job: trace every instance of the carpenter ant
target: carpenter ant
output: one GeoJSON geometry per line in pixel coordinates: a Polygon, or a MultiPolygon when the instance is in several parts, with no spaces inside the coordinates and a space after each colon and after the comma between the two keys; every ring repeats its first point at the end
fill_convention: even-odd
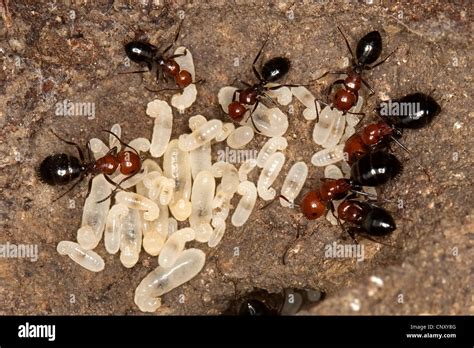
{"type": "MultiPolygon", "coordinates": [[[[174,78],[179,90],[182,89],[193,83],[191,74],[186,70],[182,70],[179,65],[175,60],[175,58],[186,55],[187,51],[185,53],[172,55],[166,58],[166,55],[176,42],[180,32],[182,23],[181,21],[175,36],[174,41],[163,50],[159,51],[157,47],[147,42],[135,41],[130,42],[125,45],[125,52],[129,59],[137,63],[146,65],[149,70],[141,70],[121,73],[121,74],[140,73],[156,70],[156,79],[159,80],[160,71],[164,81],[167,82],[167,76],[174,78]]],[[[148,91],[157,92],[170,89],[154,90],[147,88],[148,91]]]]}
{"type": "Polygon", "coordinates": [[[235,91],[231,102],[228,107],[228,113],[231,118],[236,121],[241,121],[247,112],[246,105],[254,105],[249,116],[255,129],[258,131],[252,116],[263,96],[274,103],[270,96],[266,93],[267,91],[276,90],[282,87],[296,87],[301,85],[291,84],[283,84],[275,86],[268,86],[269,83],[275,82],[283,78],[288,72],[290,70],[291,64],[290,60],[284,57],[275,57],[266,62],[263,66],[260,73],[256,68],[256,64],[268,40],[266,40],[256,56],[252,64],[252,69],[255,76],[259,82],[254,84],[253,85],[243,81],[238,80],[247,87],[244,89],[239,89],[235,91]],[[237,94],[240,93],[237,101],[237,94]]]}
{"type": "Polygon", "coordinates": [[[364,186],[378,186],[384,184],[401,173],[403,167],[399,160],[394,155],[381,150],[377,150],[373,152],[369,152],[360,157],[351,167],[351,180],[356,184],[364,186]]]}
{"type": "MultiPolygon", "coordinates": [[[[342,84],[343,88],[338,89],[335,94],[332,101],[332,106],[345,114],[354,106],[357,104],[360,88],[363,83],[370,91],[372,95],[375,93],[368,83],[362,77],[363,71],[372,69],[384,63],[396,50],[392,52],[383,59],[374,65],[369,65],[377,61],[382,51],[382,39],[380,33],[377,31],[370,32],[361,38],[357,45],[355,56],[345,35],[341,29],[337,27],[344,39],[352,58],[351,63],[351,67],[345,71],[328,71],[318,78],[317,81],[329,74],[346,75],[346,79],[339,79],[333,82],[328,89],[328,98],[335,84],[342,84]]],[[[360,115],[366,115],[363,113],[353,113],[360,115]]]]}
{"type": "MultiPolygon", "coordinates": [[[[76,180],[74,184],[66,191],[54,200],[53,202],[57,201],[73,189],[89,175],[104,174],[105,179],[115,188],[111,195],[119,188],[122,189],[120,185],[125,181],[137,174],[141,168],[141,160],[137,151],[124,142],[116,135],[112,132],[105,130],[104,131],[111,134],[117,138],[122,145],[133,150],[133,151],[122,150],[117,153],[117,147],[110,149],[108,153],[95,161],[90,160],[91,156],[89,146],[87,146],[89,160],[86,162],[82,149],[75,143],[63,139],[51,130],[52,133],[60,140],[70,145],[75,146],[80,158],[62,153],[48,156],[42,161],[38,169],[37,174],[40,180],[45,183],[52,186],[69,184],[76,180]],[[126,177],[116,184],[109,176],[113,174],[117,169],[126,177]]],[[[87,196],[89,195],[92,181],[90,179],[87,196]]],[[[109,198],[110,196],[98,202],[99,203],[109,198]]]]}

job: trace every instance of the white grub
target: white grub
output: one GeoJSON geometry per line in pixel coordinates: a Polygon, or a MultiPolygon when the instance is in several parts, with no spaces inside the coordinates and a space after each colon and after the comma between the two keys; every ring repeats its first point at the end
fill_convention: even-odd
{"type": "Polygon", "coordinates": [[[320,104],[316,102],[314,96],[306,87],[302,86],[292,87],[291,90],[292,94],[307,108],[303,112],[303,117],[307,120],[313,120],[317,118],[317,112],[321,112],[320,104]]]}
{"type": "Polygon", "coordinates": [[[331,149],[324,149],[314,154],[311,159],[312,164],[317,167],[323,167],[332,164],[336,163],[344,159],[344,155],[343,151],[344,147],[344,144],[340,144],[331,149]]]}
{"type": "Polygon", "coordinates": [[[100,255],[93,251],[82,248],[79,244],[71,241],[60,241],[57,246],[57,252],[61,255],[67,255],[75,262],[86,269],[93,272],[99,272],[103,270],[105,266],[104,261],[100,255]]]}
{"type": "Polygon", "coordinates": [[[138,261],[142,245],[142,223],[139,211],[134,209],[129,209],[128,214],[123,218],[122,223],[120,227],[121,234],[120,253],[120,261],[125,267],[130,268],[134,266],[138,261]]]}
{"type": "MultiPolygon", "coordinates": [[[[291,202],[297,197],[304,185],[307,178],[308,173],[308,169],[307,165],[303,162],[296,162],[290,169],[285,179],[281,189],[281,195],[291,202]]],[[[285,200],[280,197],[280,204],[285,207],[289,207],[291,205],[285,200]]]]}
{"type": "MultiPolygon", "coordinates": [[[[191,169],[193,180],[197,175],[198,173],[205,170],[209,171],[212,165],[211,156],[211,146],[210,142],[206,142],[197,148],[189,152],[191,169]]],[[[197,115],[189,118],[189,128],[193,131],[195,130],[207,122],[206,118],[201,115],[197,115]]]]}
{"type": "Polygon", "coordinates": [[[172,236],[171,235],[178,230],[178,224],[177,220],[172,217],[171,216],[168,220],[168,236],[172,236]]]}
{"type": "Polygon", "coordinates": [[[151,144],[149,140],[145,138],[141,137],[140,138],[136,138],[129,142],[129,146],[134,149],[138,152],[147,152],[150,150],[151,144]]]}
{"type": "Polygon", "coordinates": [[[324,177],[330,179],[339,179],[343,178],[343,174],[340,168],[335,165],[331,164],[331,165],[326,166],[324,170],[324,177]]]}
{"type": "Polygon", "coordinates": [[[257,156],[257,165],[259,168],[263,168],[268,158],[274,153],[279,150],[279,151],[283,151],[288,145],[287,140],[283,137],[277,136],[279,137],[274,137],[269,139],[262,147],[257,156]]]}
{"type": "Polygon", "coordinates": [[[228,107],[229,105],[232,101],[233,96],[236,90],[238,90],[237,88],[230,86],[225,86],[220,89],[218,93],[218,101],[221,106],[222,110],[227,114],[228,114],[228,107]]]}
{"type": "Polygon", "coordinates": [[[239,184],[239,187],[237,193],[242,196],[239,201],[237,207],[232,215],[231,222],[235,227],[243,226],[248,219],[254,207],[257,200],[257,189],[254,183],[250,181],[244,181],[239,184]]]}
{"type": "Polygon", "coordinates": [[[212,214],[212,207],[215,191],[215,179],[211,172],[207,171],[203,171],[198,174],[193,184],[191,198],[192,212],[189,218],[189,224],[196,234],[196,240],[200,242],[208,242],[212,229],[210,225],[212,214]]]}
{"type": "Polygon", "coordinates": [[[247,181],[248,177],[248,175],[257,165],[257,160],[252,158],[251,158],[242,163],[238,171],[239,179],[241,182],[246,181],[247,181]]]}
{"type": "Polygon", "coordinates": [[[197,96],[197,91],[196,86],[194,83],[189,85],[183,89],[182,93],[178,93],[173,95],[171,99],[171,105],[176,108],[178,112],[183,113],[185,109],[189,108],[195,101],[197,96]]]}
{"type": "Polygon", "coordinates": [[[104,239],[104,243],[106,251],[110,254],[115,254],[119,251],[120,247],[120,242],[121,236],[120,231],[120,227],[124,218],[128,213],[128,208],[124,205],[119,203],[112,206],[108,214],[105,228],[104,239]]]}
{"type": "Polygon", "coordinates": [[[228,122],[223,124],[221,133],[216,136],[215,139],[216,142],[220,142],[226,140],[229,135],[235,130],[235,126],[234,123],[230,122],[228,122]]]}
{"type": "Polygon", "coordinates": [[[225,224],[225,220],[226,220],[229,214],[230,210],[230,200],[234,197],[229,195],[224,191],[222,190],[222,186],[223,185],[219,184],[216,189],[216,194],[213,200],[212,205],[212,211],[211,224],[215,229],[220,225],[225,224]]]}
{"type": "Polygon", "coordinates": [[[118,139],[116,138],[121,138],[122,131],[121,128],[120,124],[115,124],[111,127],[110,131],[116,135],[118,137],[113,136],[112,134],[109,134],[109,148],[111,149],[115,147],[116,147],[118,153],[121,149],[121,145],[118,139]]]}
{"type": "Polygon", "coordinates": [[[196,276],[202,269],[205,263],[205,253],[198,249],[191,248],[183,251],[178,257],[174,265],[168,268],[158,267],[144,278],[137,287],[135,291],[134,301],[141,311],[146,312],[155,312],[161,305],[161,300],[160,296],[187,282],[196,276]]]}
{"type": "Polygon", "coordinates": [[[240,183],[237,191],[240,196],[242,196],[231,218],[231,222],[233,226],[239,227],[243,225],[248,219],[255,205],[257,197],[257,190],[254,183],[249,181],[245,181],[240,183]]]}
{"type": "Polygon", "coordinates": [[[130,209],[142,210],[145,211],[143,215],[144,219],[150,221],[156,220],[158,217],[160,212],[158,206],[155,202],[148,198],[144,196],[131,192],[121,191],[116,194],[115,199],[117,203],[123,204],[130,209]]]}
{"type": "Polygon", "coordinates": [[[160,173],[162,173],[162,170],[158,163],[155,160],[151,159],[146,159],[142,164],[142,169],[145,170],[146,173],[148,173],[156,171],[160,173]]]}
{"type": "Polygon", "coordinates": [[[358,121],[360,121],[357,115],[349,114],[350,113],[346,114],[346,121],[349,128],[349,126],[353,128],[360,122],[358,121]]]}
{"type": "Polygon", "coordinates": [[[214,119],[207,122],[199,127],[194,131],[190,134],[182,134],[179,138],[179,146],[182,151],[190,151],[195,149],[210,141],[222,131],[222,121],[214,119]]]}
{"type": "Polygon", "coordinates": [[[266,200],[270,200],[274,198],[276,194],[275,189],[270,187],[278,176],[285,161],[285,157],[283,153],[279,152],[276,152],[269,157],[264,166],[260,174],[257,184],[257,188],[258,194],[262,199],[266,200]]]}
{"type": "Polygon", "coordinates": [[[231,198],[237,190],[237,188],[240,182],[239,175],[237,170],[233,164],[226,162],[220,161],[213,164],[211,170],[214,177],[222,177],[221,182],[221,190],[231,198]]]}
{"type": "MultiPolygon", "coordinates": [[[[285,106],[291,103],[293,95],[289,87],[284,86],[273,90],[267,90],[266,93],[269,97],[276,99],[279,104],[285,106]]],[[[275,87],[280,85],[276,83],[269,83],[265,86],[268,87],[275,87]]]]}
{"type": "MultiPolygon", "coordinates": [[[[326,106],[321,112],[319,116],[319,121],[315,125],[313,132],[313,141],[317,144],[322,146],[329,141],[334,127],[336,123],[340,123],[339,119],[342,117],[343,119],[342,113],[336,109],[329,106],[326,106]]],[[[341,136],[337,140],[338,142],[341,136]]]]}
{"type": "Polygon", "coordinates": [[[172,201],[174,194],[176,184],[174,180],[163,176],[160,172],[156,171],[147,174],[143,180],[143,183],[148,190],[149,190],[148,195],[150,199],[155,201],[158,200],[160,205],[168,205],[172,201]]]}
{"type": "Polygon", "coordinates": [[[154,124],[152,138],[150,148],[150,154],[154,157],[161,157],[164,153],[171,137],[172,130],[173,118],[172,109],[166,101],[155,99],[147,104],[146,114],[155,119],[154,124]]]}
{"type": "Polygon", "coordinates": [[[172,266],[176,261],[181,252],[184,250],[185,244],[187,242],[194,240],[195,236],[195,231],[191,228],[184,228],[177,231],[170,236],[165,243],[160,253],[158,258],[158,262],[159,266],[167,268],[172,266]]]}
{"type": "Polygon", "coordinates": [[[188,152],[180,150],[178,146],[178,140],[175,139],[170,142],[164,155],[163,166],[165,176],[174,180],[175,182],[175,190],[172,201],[169,206],[172,214],[178,221],[183,221],[187,219],[191,213],[191,205],[190,201],[191,189],[191,173],[189,156],[188,152]]]}
{"type": "Polygon", "coordinates": [[[327,138],[325,142],[321,144],[324,148],[331,148],[338,144],[344,132],[344,131],[346,124],[346,117],[341,113],[337,113],[332,120],[331,125],[329,129],[329,133],[327,138]]]}
{"type": "Polygon", "coordinates": [[[97,202],[109,196],[112,192],[111,185],[106,180],[104,176],[101,174],[94,177],[92,180],[91,192],[85,201],[83,211],[81,227],[77,232],[77,240],[81,246],[86,249],[94,249],[98,244],[102,237],[108,214],[111,200],[110,197],[100,203],[97,202]]]}
{"type": "Polygon", "coordinates": [[[178,57],[174,58],[174,59],[179,65],[181,70],[185,70],[189,72],[191,74],[193,83],[195,80],[195,68],[192,55],[190,51],[186,49],[187,48],[182,46],[175,49],[174,55],[177,55],[185,53],[185,55],[178,57]]]}
{"type": "Polygon", "coordinates": [[[93,138],[89,140],[89,145],[94,157],[96,160],[106,155],[109,150],[109,149],[105,143],[100,139],[96,138],[93,138]]]}
{"type": "Polygon", "coordinates": [[[215,226],[211,235],[208,242],[208,246],[212,248],[217,246],[221,240],[224,234],[226,229],[226,225],[224,221],[216,226],[215,226]]]}
{"type": "MultiPolygon", "coordinates": [[[[158,204],[159,210],[160,211],[158,219],[153,221],[149,221],[142,219],[142,224],[143,238],[142,245],[143,243],[143,248],[149,255],[153,256],[157,256],[161,250],[168,236],[169,222],[169,215],[168,206],[158,204]]],[[[144,196],[149,196],[149,191],[143,183],[139,183],[136,188],[137,193],[144,196]]]]}
{"type": "Polygon", "coordinates": [[[349,125],[347,125],[344,132],[343,136],[341,138],[340,143],[345,143],[347,139],[353,135],[356,131],[354,127],[349,125]]]}
{"type": "Polygon", "coordinates": [[[246,145],[253,139],[254,135],[254,129],[249,126],[242,126],[235,129],[235,130],[231,132],[227,139],[227,144],[230,148],[237,149],[243,148],[246,145]]]}
{"type": "MultiPolygon", "coordinates": [[[[272,137],[281,136],[287,131],[288,127],[288,117],[278,108],[267,108],[263,103],[259,103],[259,104],[253,113],[252,116],[253,121],[261,134],[268,137],[272,137]]],[[[253,127],[252,121],[249,116],[245,124],[253,127]]]]}

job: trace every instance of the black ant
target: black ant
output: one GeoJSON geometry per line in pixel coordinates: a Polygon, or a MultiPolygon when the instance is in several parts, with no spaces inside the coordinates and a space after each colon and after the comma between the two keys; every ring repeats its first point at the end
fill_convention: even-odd
{"type": "MultiPolygon", "coordinates": [[[[120,139],[117,135],[112,132],[105,130],[103,131],[111,134],[117,138],[122,145],[129,148],[134,151],[122,150],[118,152],[116,147],[109,150],[106,155],[94,161],[90,160],[91,156],[89,146],[87,146],[89,160],[86,161],[82,150],[78,144],[63,139],[51,130],[52,133],[60,140],[69,145],[75,146],[79,154],[79,158],[63,153],[47,156],[41,163],[38,169],[37,174],[40,180],[45,183],[52,186],[69,184],[76,180],[76,182],[66,191],[54,200],[53,202],[57,201],[73,189],[89,175],[104,174],[105,179],[115,188],[111,195],[96,203],[104,201],[110,197],[118,188],[122,189],[120,185],[125,181],[128,180],[139,172],[141,168],[141,159],[138,152],[120,139]],[[120,183],[116,183],[108,176],[113,174],[118,168],[125,177],[120,183]]],[[[90,179],[87,197],[91,189],[91,181],[90,179]]]]}
{"type": "MultiPolygon", "coordinates": [[[[351,63],[351,67],[345,71],[328,71],[318,78],[317,81],[329,74],[335,74],[339,75],[343,74],[347,76],[345,79],[339,79],[333,82],[329,87],[327,95],[329,95],[336,84],[342,84],[344,88],[337,89],[332,101],[332,106],[344,113],[349,112],[350,109],[357,104],[359,91],[363,83],[370,91],[372,95],[375,93],[368,83],[362,77],[362,72],[366,70],[371,70],[385,62],[396,50],[392,52],[383,59],[374,65],[369,65],[377,61],[382,51],[382,39],[380,33],[377,31],[370,32],[361,38],[357,45],[355,56],[345,35],[341,29],[337,27],[344,39],[352,58],[351,63]]],[[[360,115],[366,115],[363,113],[353,113],[360,115]]]]}
{"type": "Polygon", "coordinates": [[[256,56],[252,64],[252,69],[255,76],[259,82],[252,85],[246,82],[238,80],[247,87],[244,89],[239,89],[235,91],[231,102],[228,107],[228,113],[231,118],[236,121],[241,121],[247,112],[246,105],[254,105],[249,116],[255,129],[258,131],[252,116],[260,102],[262,97],[264,97],[274,103],[270,96],[266,93],[267,91],[276,90],[282,87],[296,87],[301,85],[291,84],[283,84],[269,87],[268,84],[281,79],[290,71],[291,63],[289,59],[284,57],[275,57],[265,62],[260,72],[256,69],[256,64],[268,40],[266,40],[256,56]],[[237,93],[239,93],[239,98],[236,100],[237,93]]]}
{"type": "MultiPolygon", "coordinates": [[[[156,79],[159,80],[160,70],[164,81],[167,82],[166,76],[169,76],[175,79],[175,82],[179,88],[177,89],[182,89],[193,83],[191,74],[186,70],[182,70],[179,65],[175,60],[175,58],[186,55],[187,51],[181,54],[177,54],[166,57],[166,55],[176,42],[179,36],[182,24],[181,22],[178,28],[173,42],[160,52],[157,47],[149,43],[140,41],[133,41],[126,44],[124,48],[129,59],[137,63],[146,65],[149,70],[141,70],[121,73],[121,74],[140,73],[156,70],[156,79]]],[[[153,92],[163,91],[168,89],[156,90],[146,89],[153,92]]]]}

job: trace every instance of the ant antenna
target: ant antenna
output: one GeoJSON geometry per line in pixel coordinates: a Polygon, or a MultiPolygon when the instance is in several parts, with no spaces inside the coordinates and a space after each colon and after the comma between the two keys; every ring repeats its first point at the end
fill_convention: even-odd
{"type": "Polygon", "coordinates": [[[411,152],[406,146],[393,136],[391,135],[390,137],[392,141],[393,141],[401,148],[410,156],[411,159],[412,157],[417,164],[422,170],[427,177],[429,181],[431,181],[431,177],[429,174],[429,173],[425,167],[419,162],[417,158],[413,156],[411,152]]]}

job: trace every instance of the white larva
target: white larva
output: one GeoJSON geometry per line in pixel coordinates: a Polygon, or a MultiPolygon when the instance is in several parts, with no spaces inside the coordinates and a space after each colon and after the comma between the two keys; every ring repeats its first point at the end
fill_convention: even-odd
{"type": "Polygon", "coordinates": [[[257,196],[257,190],[254,183],[249,181],[245,181],[240,183],[238,188],[237,193],[242,196],[231,218],[231,222],[233,226],[239,227],[245,224],[254,208],[256,202],[257,196]]]}
{"type": "Polygon", "coordinates": [[[91,191],[84,204],[81,227],[77,232],[77,241],[84,249],[94,249],[98,244],[102,237],[111,202],[110,195],[112,191],[111,186],[106,180],[102,174],[93,177],[92,182],[91,191]],[[110,197],[100,203],[96,203],[107,197],[110,197]]]}
{"type": "MultiPolygon", "coordinates": [[[[269,90],[265,93],[270,97],[276,99],[279,104],[285,106],[291,103],[293,95],[290,89],[291,88],[285,87],[287,86],[283,86],[281,87],[273,90],[269,90]]],[[[280,84],[274,83],[269,83],[265,86],[270,87],[275,87],[279,85],[280,84]]]]}
{"type": "Polygon", "coordinates": [[[185,243],[194,240],[195,236],[195,231],[191,228],[184,228],[177,231],[170,236],[165,243],[159,255],[158,260],[159,266],[167,268],[172,266],[176,261],[180,254],[184,249],[185,243]]]}
{"type": "Polygon", "coordinates": [[[137,287],[135,291],[134,301],[141,311],[146,312],[155,312],[161,305],[161,301],[160,296],[187,282],[196,276],[202,269],[205,263],[205,253],[198,249],[191,248],[183,251],[178,257],[174,265],[168,268],[158,267],[144,278],[137,287]]]}
{"type": "Polygon", "coordinates": [[[206,143],[211,141],[217,135],[222,131],[222,121],[214,119],[207,122],[199,127],[194,131],[190,134],[182,134],[179,138],[179,146],[182,151],[189,151],[193,150],[206,143]]]}
{"type": "Polygon", "coordinates": [[[232,100],[234,94],[237,89],[237,88],[230,86],[225,86],[220,89],[218,93],[218,101],[221,106],[222,110],[227,114],[228,114],[228,107],[232,100]]]}
{"type": "Polygon", "coordinates": [[[163,166],[165,176],[174,180],[175,182],[175,190],[172,201],[169,206],[172,215],[179,221],[183,221],[187,219],[191,213],[191,205],[190,201],[191,189],[191,172],[188,152],[180,150],[178,146],[178,140],[174,139],[169,143],[164,155],[163,166]]]}
{"type": "Polygon", "coordinates": [[[288,145],[287,140],[283,137],[273,137],[268,140],[262,147],[257,156],[257,163],[256,163],[259,168],[263,168],[263,167],[267,160],[271,155],[277,151],[283,151],[288,145]]]}
{"type": "Polygon", "coordinates": [[[344,133],[342,137],[341,138],[340,143],[345,143],[348,138],[354,134],[355,134],[355,128],[353,126],[347,125],[344,133]]]}
{"type": "Polygon", "coordinates": [[[168,103],[162,100],[156,99],[147,104],[147,108],[146,111],[147,115],[155,119],[154,124],[152,137],[150,149],[150,154],[154,157],[161,157],[164,153],[171,137],[172,130],[173,118],[172,110],[168,103]]]}
{"type": "Polygon", "coordinates": [[[221,133],[216,136],[215,139],[216,142],[220,142],[226,140],[229,135],[235,130],[235,126],[233,123],[229,122],[223,124],[221,133]]]}
{"type": "Polygon", "coordinates": [[[114,254],[118,252],[120,248],[120,238],[121,240],[120,227],[124,218],[128,213],[128,207],[122,204],[118,203],[113,205],[108,213],[104,236],[104,243],[106,251],[111,254],[114,254]]]}
{"type": "Polygon", "coordinates": [[[142,245],[142,224],[140,214],[138,210],[133,209],[129,209],[128,214],[123,218],[122,223],[120,227],[121,234],[120,253],[120,261],[125,267],[130,268],[134,266],[138,261],[142,245]]]}
{"type": "Polygon", "coordinates": [[[319,103],[315,102],[315,97],[306,87],[302,86],[292,87],[291,90],[292,94],[307,108],[303,112],[303,117],[307,120],[313,120],[317,118],[317,112],[316,108],[318,108],[318,112],[321,112],[320,108],[319,103]]]}
{"type": "Polygon", "coordinates": [[[111,127],[110,131],[116,135],[117,137],[111,134],[109,134],[109,148],[111,149],[115,147],[116,147],[118,153],[121,149],[121,145],[118,139],[116,137],[121,138],[122,134],[122,132],[120,124],[115,124],[111,127]]]}
{"type": "Polygon", "coordinates": [[[328,136],[325,141],[321,145],[325,148],[332,148],[338,144],[344,132],[346,124],[346,117],[340,111],[339,113],[335,113],[330,126],[328,136]]]}
{"type": "Polygon", "coordinates": [[[177,220],[172,217],[171,216],[168,220],[168,236],[172,236],[171,235],[178,230],[178,224],[177,220]]]}
{"type": "Polygon", "coordinates": [[[175,62],[179,64],[180,68],[180,70],[185,70],[189,72],[191,74],[193,83],[195,80],[195,65],[194,67],[193,57],[190,51],[186,49],[186,47],[181,46],[177,48],[176,47],[174,54],[175,55],[179,55],[185,53],[184,55],[177,57],[174,58],[175,62]]]}
{"type": "Polygon", "coordinates": [[[171,105],[176,108],[181,114],[195,102],[197,95],[197,91],[196,86],[194,83],[189,85],[183,89],[182,93],[178,93],[173,95],[171,99],[171,105]]]}
{"type": "MultiPolygon", "coordinates": [[[[211,157],[211,146],[210,142],[206,142],[197,148],[189,152],[191,169],[193,180],[199,172],[207,170],[208,172],[210,169],[212,164],[211,157]]],[[[206,118],[201,115],[197,115],[189,119],[189,127],[192,132],[207,122],[206,118]]]]}
{"type": "Polygon", "coordinates": [[[237,188],[240,182],[239,175],[237,170],[233,164],[226,162],[220,161],[213,164],[211,170],[214,177],[222,177],[221,182],[221,190],[231,198],[237,190],[237,188]]]}
{"type": "Polygon", "coordinates": [[[172,200],[174,195],[175,187],[175,181],[162,175],[159,171],[153,171],[155,172],[148,173],[143,180],[143,183],[148,190],[148,197],[152,200],[158,200],[160,205],[168,205],[172,200]]]}
{"type": "Polygon", "coordinates": [[[283,153],[279,152],[276,152],[269,157],[264,166],[260,174],[257,184],[257,188],[258,194],[262,199],[266,200],[270,200],[274,198],[276,194],[276,190],[270,187],[278,176],[285,161],[285,157],[283,153]]]}
{"type": "Polygon", "coordinates": [[[71,241],[60,241],[57,246],[57,250],[60,255],[67,255],[75,262],[86,269],[93,272],[99,272],[103,270],[105,266],[104,261],[100,255],[93,251],[82,248],[79,244],[71,241]]]}
{"type": "Polygon", "coordinates": [[[282,136],[287,130],[289,125],[288,121],[288,117],[278,108],[267,108],[263,103],[259,103],[252,115],[253,123],[249,116],[246,124],[252,127],[254,122],[258,130],[261,134],[265,136],[270,137],[282,136]]]}
{"type": "Polygon", "coordinates": [[[342,117],[342,113],[336,109],[329,106],[326,106],[321,112],[319,116],[319,121],[315,125],[313,131],[313,140],[316,144],[321,145],[328,141],[331,132],[331,128],[334,123],[335,119],[342,117]]]}
{"type": "Polygon", "coordinates": [[[208,246],[212,248],[217,246],[223,237],[224,234],[226,229],[226,225],[224,221],[216,226],[215,226],[211,235],[208,242],[208,246]]]}
{"type": "Polygon", "coordinates": [[[314,154],[311,159],[311,163],[315,166],[322,167],[339,162],[339,161],[343,160],[344,156],[343,152],[344,144],[340,144],[331,149],[324,149],[314,154]]]}
{"type": "Polygon", "coordinates": [[[331,164],[331,165],[326,166],[324,170],[324,176],[325,178],[334,179],[338,179],[343,178],[343,175],[341,170],[335,165],[331,164]]]}
{"type": "MultiPolygon", "coordinates": [[[[307,178],[308,173],[308,169],[307,165],[303,162],[296,162],[290,169],[285,179],[281,189],[281,195],[291,202],[297,197],[304,185],[307,178]]],[[[285,207],[289,207],[291,205],[285,200],[280,197],[280,204],[285,207]]]]}
{"type": "Polygon", "coordinates": [[[242,163],[238,171],[239,179],[242,182],[247,180],[248,176],[248,175],[257,165],[257,160],[252,158],[251,158],[242,163]]]}
{"type": "Polygon", "coordinates": [[[203,171],[198,174],[193,184],[191,198],[192,212],[189,218],[189,224],[196,234],[196,240],[200,242],[207,242],[210,236],[210,232],[212,232],[210,225],[212,214],[212,207],[215,191],[215,179],[211,172],[207,171],[203,171]]]}
{"type": "Polygon", "coordinates": [[[94,157],[96,160],[106,155],[109,150],[109,149],[105,143],[100,139],[96,138],[93,138],[89,140],[89,145],[94,157]]]}
{"type": "Polygon", "coordinates": [[[253,139],[254,135],[254,129],[249,126],[242,126],[237,128],[233,131],[230,134],[227,138],[227,144],[230,148],[237,149],[243,148],[246,145],[253,139]]]}
{"type": "Polygon", "coordinates": [[[148,198],[144,196],[131,192],[121,191],[116,194],[115,199],[117,203],[123,204],[130,209],[142,210],[145,211],[143,215],[144,219],[150,221],[156,220],[159,215],[159,210],[158,206],[155,202],[148,198]]]}
{"type": "Polygon", "coordinates": [[[220,225],[225,223],[230,211],[230,201],[234,195],[230,196],[222,190],[222,186],[223,185],[219,184],[216,189],[216,194],[213,200],[212,205],[212,209],[211,225],[215,228],[220,225]]]}
{"type": "MultiPolygon", "coordinates": [[[[150,150],[151,144],[149,140],[145,138],[139,137],[141,138],[136,138],[129,142],[128,145],[132,148],[136,150],[138,152],[147,152],[150,150]]],[[[127,149],[130,150],[130,148],[127,149]]]]}

